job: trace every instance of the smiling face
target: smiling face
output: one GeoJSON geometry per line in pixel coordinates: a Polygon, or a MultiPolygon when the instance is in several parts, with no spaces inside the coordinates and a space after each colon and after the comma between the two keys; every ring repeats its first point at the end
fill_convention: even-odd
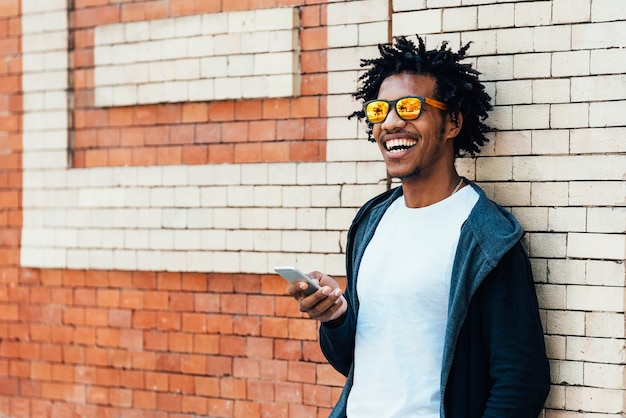
{"type": "MultiPolygon", "coordinates": [[[[420,115],[417,119],[406,121],[401,119],[394,109],[390,109],[385,121],[373,125],[373,135],[382,153],[389,175],[400,179],[404,182],[435,176],[443,170],[449,170],[454,164],[454,152],[453,139],[460,129],[460,123],[456,127],[451,121],[447,113],[428,104],[423,104],[420,115]]],[[[407,96],[420,96],[434,98],[436,87],[435,79],[431,76],[422,74],[400,73],[385,78],[381,85],[377,98],[390,101],[407,96]]]]}

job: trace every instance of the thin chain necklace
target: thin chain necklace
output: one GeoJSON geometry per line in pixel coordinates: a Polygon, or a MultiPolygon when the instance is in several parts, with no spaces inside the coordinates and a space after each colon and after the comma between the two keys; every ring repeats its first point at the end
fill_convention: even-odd
{"type": "Polygon", "coordinates": [[[456,186],[452,192],[450,196],[451,196],[459,190],[463,182],[463,178],[461,178],[456,186]]]}

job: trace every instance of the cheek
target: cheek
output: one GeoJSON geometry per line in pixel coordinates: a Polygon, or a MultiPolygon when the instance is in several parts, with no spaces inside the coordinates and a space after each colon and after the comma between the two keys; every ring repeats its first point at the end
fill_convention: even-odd
{"type": "Polygon", "coordinates": [[[381,129],[380,127],[381,123],[374,125],[372,129],[372,135],[377,142],[380,136],[381,129]]]}

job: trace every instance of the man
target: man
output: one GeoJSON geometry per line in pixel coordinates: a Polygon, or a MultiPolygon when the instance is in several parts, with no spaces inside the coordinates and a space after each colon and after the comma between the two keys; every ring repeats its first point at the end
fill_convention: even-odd
{"type": "Polygon", "coordinates": [[[455,157],[464,154],[475,155],[483,144],[488,127],[482,123],[492,105],[475,69],[461,63],[469,44],[454,54],[444,42],[440,49],[427,51],[421,37],[417,44],[400,36],[393,45],[379,45],[380,57],[361,61],[367,72],[361,77],[362,87],[353,96],[364,101],[364,108],[352,115],[368,121],[368,135],[379,147],[390,176],[400,179],[402,185],[368,201],[356,215],[347,237],[347,287],[344,294],[332,278],[319,272],[309,273],[323,288],[305,298],[303,281],[290,286],[288,292],[298,300],[301,311],[322,322],[320,329],[320,347],[330,363],[348,379],[331,417],[366,418],[459,418],[494,417],[537,418],[549,391],[549,369],[529,259],[521,245],[522,229],[512,215],[486,198],[481,188],[458,175],[454,165],[455,157]]]}

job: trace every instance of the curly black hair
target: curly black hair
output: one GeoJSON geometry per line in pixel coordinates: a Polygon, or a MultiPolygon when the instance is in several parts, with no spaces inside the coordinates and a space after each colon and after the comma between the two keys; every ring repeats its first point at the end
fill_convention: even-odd
{"type": "MultiPolygon", "coordinates": [[[[480,152],[480,147],[489,140],[484,134],[493,130],[482,122],[488,117],[487,112],[493,107],[490,103],[491,98],[485,91],[485,87],[478,79],[479,72],[472,68],[471,64],[459,62],[464,58],[470,43],[462,47],[456,53],[449,49],[447,42],[443,42],[439,49],[427,50],[421,37],[417,35],[418,45],[403,36],[396,36],[394,44],[378,44],[380,57],[372,59],[362,59],[360,67],[370,67],[359,79],[362,87],[352,96],[365,102],[377,98],[378,92],[384,79],[391,75],[402,73],[426,74],[434,77],[436,84],[435,98],[447,104],[453,122],[457,120],[458,111],[463,115],[462,129],[454,141],[455,156],[469,155],[474,156],[480,152]]],[[[349,118],[355,116],[361,119],[365,118],[364,110],[352,112],[349,118]]],[[[368,122],[368,140],[375,142],[372,135],[373,125],[368,122]]]]}

